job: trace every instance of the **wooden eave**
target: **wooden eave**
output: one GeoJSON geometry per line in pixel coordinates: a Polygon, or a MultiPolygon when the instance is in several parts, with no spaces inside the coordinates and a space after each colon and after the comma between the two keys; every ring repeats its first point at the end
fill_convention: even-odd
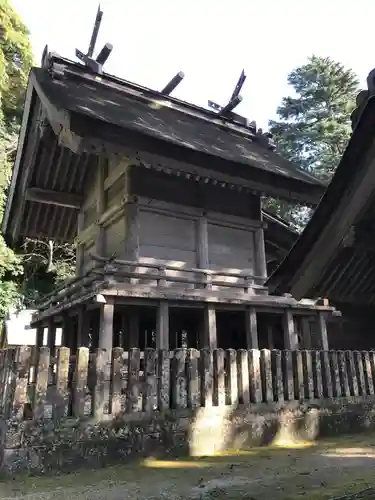
{"type": "Polygon", "coordinates": [[[218,118],[214,113],[106,75],[99,79],[87,73],[83,66],[52,56],[51,68],[34,68],[30,75],[18,148],[2,229],[5,234],[15,240],[20,235],[39,237],[43,236],[68,241],[75,237],[77,212],[84,192],[84,182],[88,170],[94,166],[99,155],[127,155],[137,164],[163,171],[171,175],[183,175],[196,181],[219,183],[223,188],[238,189],[316,205],[324,192],[325,185],[258,143],[258,139],[245,128],[218,118]]]}
{"type": "Polygon", "coordinates": [[[290,293],[297,299],[304,297],[320,297],[327,296],[331,301],[351,303],[375,303],[375,245],[369,244],[375,234],[375,136],[375,99],[370,98],[353,133],[330,184],[310,221],[285,259],[270,277],[267,284],[274,293],[290,293]],[[353,229],[358,236],[352,239],[353,229]],[[367,234],[367,243],[363,238],[367,234]]]}

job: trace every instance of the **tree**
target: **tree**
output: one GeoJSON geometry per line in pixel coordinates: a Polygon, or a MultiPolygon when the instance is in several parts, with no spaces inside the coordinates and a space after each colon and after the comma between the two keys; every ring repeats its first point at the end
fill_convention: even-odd
{"type": "MultiPolygon", "coordinates": [[[[323,180],[329,181],[344,151],[351,132],[350,114],[354,107],[359,83],[357,77],[351,69],[347,69],[341,64],[328,57],[311,56],[306,64],[293,70],[288,76],[288,83],[293,89],[296,95],[283,98],[281,104],[277,110],[279,121],[269,121],[270,132],[274,135],[280,154],[294,162],[303,169],[323,180]]],[[[279,211],[279,215],[285,215],[295,221],[297,215],[301,216],[301,209],[292,210],[289,204],[282,206],[274,200],[270,203],[271,209],[279,211]]],[[[306,218],[307,210],[298,224],[302,224],[306,218]]]]}
{"type": "MultiPolygon", "coordinates": [[[[33,63],[32,51],[27,28],[8,0],[0,0],[0,221],[2,218],[9,184],[16,151],[19,131],[22,117],[24,97],[29,73],[33,63]]],[[[74,248],[70,245],[61,245],[51,241],[25,239],[17,254],[6,245],[4,240],[0,234],[0,320],[12,302],[19,298],[26,305],[33,305],[44,293],[49,293],[54,285],[70,276],[74,267],[74,248]]]]}
{"type": "Polygon", "coordinates": [[[1,106],[2,118],[6,127],[8,132],[17,132],[21,121],[22,115],[24,95],[29,72],[33,63],[33,59],[28,30],[17,13],[13,8],[8,0],[0,0],[0,24],[1,28],[0,39],[0,84],[1,106]]]}

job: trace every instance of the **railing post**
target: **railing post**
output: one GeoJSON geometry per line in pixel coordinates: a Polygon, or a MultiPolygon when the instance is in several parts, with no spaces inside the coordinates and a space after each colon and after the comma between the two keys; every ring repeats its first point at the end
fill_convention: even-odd
{"type": "Polygon", "coordinates": [[[110,404],[109,412],[116,416],[121,414],[122,410],[122,406],[121,402],[122,398],[122,372],[124,364],[123,356],[124,352],[123,347],[115,347],[112,351],[111,376],[110,404]]]}
{"type": "Polygon", "coordinates": [[[238,404],[238,385],[237,368],[236,351],[233,349],[229,349],[226,351],[227,361],[227,386],[226,388],[227,392],[227,396],[226,403],[233,406],[238,404]]]}
{"type": "Polygon", "coordinates": [[[238,384],[239,402],[246,405],[250,404],[250,397],[249,374],[248,351],[243,349],[237,350],[237,362],[238,384]]]}
{"type": "Polygon", "coordinates": [[[143,396],[143,410],[147,412],[153,411],[157,409],[157,355],[155,350],[147,348],[144,353],[145,379],[145,390],[143,396]]]}
{"type": "Polygon", "coordinates": [[[218,406],[225,406],[225,385],[224,362],[224,351],[221,349],[215,349],[213,352],[214,374],[214,404],[218,406]]]}
{"type": "Polygon", "coordinates": [[[73,393],[72,398],[73,402],[72,407],[74,417],[83,417],[85,413],[85,409],[86,393],[88,373],[89,355],[89,349],[86,347],[81,347],[77,350],[75,367],[73,381],[73,393]]]}

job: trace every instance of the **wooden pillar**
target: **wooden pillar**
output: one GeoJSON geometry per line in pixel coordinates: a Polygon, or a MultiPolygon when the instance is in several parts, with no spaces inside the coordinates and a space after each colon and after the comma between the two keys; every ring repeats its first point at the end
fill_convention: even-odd
{"type": "Polygon", "coordinates": [[[56,339],[56,326],[52,317],[49,320],[48,327],[47,346],[50,350],[51,356],[54,356],[55,351],[56,339]]]}
{"type": "Polygon", "coordinates": [[[42,347],[44,342],[44,328],[43,326],[39,326],[37,327],[36,336],[36,346],[38,349],[42,347]]]}
{"type": "Polygon", "coordinates": [[[258,335],[257,322],[257,317],[256,310],[251,307],[245,309],[245,323],[246,341],[247,349],[258,349],[259,347],[258,335]]]}
{"type": "Polygon", "coordinates": [[[206,216],[201,216],[196,222],[196,259],[197,267],[203,269],[208,269],[209,265],[208,242],[208,227],[207,220],[206,216]]]}
{"type": "Polygon", "coordinates": [[[113,328],[114,308],[114,304],[111,299],[107,298],[107,303],[100,305],[100,317],[99,340],[98,345],[100,349],[104,349],[108,350],[112,349],[113,345],[113,328]]]}
{"type": "MultiPolygon", "coordinates": [[[[262,227],[254,231],[254,245],[255,267],[255,272],[256,276],[263,278],[267,278],[266,256],[265,252],[264,231],[262,227]]],[[[263,284],[263,282],[259,282],[259,284],[263,284]]]]}
{"type": "Polygon", "coordinates": [[[206,348],[215,349],[217,348],[217,339],[216,316],[216,312],[214,304],[208,303],[204,305],[204,322],[203,331],[202,348],[206,348]]]}
{"type": "Polygon", "coordinates": [[[272,324],[268,324],[270,325],[267,325],[267,337],[268,349],[272,350],[274,349],[273,334],[273,329],[272,324]]]}
{"type": "Polygon", "coordinates": [[[138,309],[136,309],[130,308],[129,317],[129,348],[139,348],[139,313],[138,309]]]}
{"type": "Polygon", "coordinates": [[[156,334],[156,349],[162,349],[169,350],[169,306],[167,300],[161,300],[157,309],[156,334]]]}
{"type": "Polygon", "coordinates": [[[302,336],[303,348],[308,350],[312,348],[311,337],[311,332],[310,325],[309,321],[307,317],[302,317],[301,320],[301,328],[302,336]]]}
{"type": "Polygon", "coordinates": [[[84,260],[84,247],[79,241],[80,235],[84,228],[84,214],[83,210],[81,210],[78,215],[78,219],[77,230],[78,241],[76,251],[76,276],[82,276],[83,272],[84,260]]]}
{"type": "Polygon", "coordinates": [[[286,309],[284,313],[283,321],[284,339],[285,350],[298,350],[298,336],[295,327],[294,318],[292,313],[290,310],[286,309]]]}
{"type": "Polygon", "coordinates": [[[96,253],[100,256],[105,256],[105,238],[104,229],[99,223],[101,217],[105,210],[105,190],[104,186],[105,176],[105,159],[99,156],[98,161],[96,191],[96,208],[97,210],[98,224],[95,242],[95,249],[96,253]]]}
{"type": "Polygon", "coordinates": [[[78,308],[77,342],[77,348],[82,347],[89,347],[89,328],[90,330],[89,312],[87,309],[85,304],[81,304],[78,308]]]}
{"type": "Polygon", "coordinates": [[[319,314],[318,312],[318,317],[317,321],[318,325],[319,345],[322,350],[327,351],[329,350],[328,339],[327,328],[324,313],[320,312],[319,314]]]}

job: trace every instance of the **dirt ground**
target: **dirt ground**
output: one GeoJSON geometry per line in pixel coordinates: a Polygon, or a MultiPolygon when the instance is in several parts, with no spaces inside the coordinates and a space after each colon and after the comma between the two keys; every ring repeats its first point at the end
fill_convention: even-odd
{"type": "Polygon", "coordinates": [[[135,500],[226,499],[231,500],[334,499],[375,485],[375,433],[357,436],[349,436],[317,443],[285,443],[276,447],[257,448],[247,452],[236,451],[211,457],[178,459],[169,461],[156,460],[151,457],[137,464],[113,467],[96,471],[87,471],[63,476],[36,478],[18,477],[0,484],[0,497],[26,500],[135,500]]]}

